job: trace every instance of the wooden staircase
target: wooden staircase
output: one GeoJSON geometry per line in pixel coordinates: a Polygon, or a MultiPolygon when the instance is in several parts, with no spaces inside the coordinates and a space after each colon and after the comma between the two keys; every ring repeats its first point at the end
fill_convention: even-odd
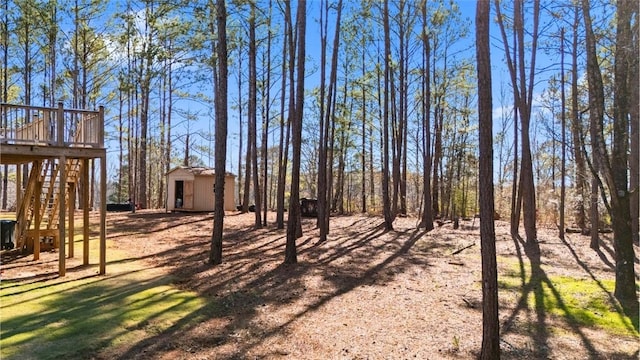
{"type": "MultiPolygon", "coordinates": [[[[59,222],[60,200],[59,188],[60,180],[60,165],[58,159],[45,159],[47,160],[33,162],[24,196],[18,207],[17,218],[22,220],[17,223],[16,234],[16,248],[25,249],[29,252],[33,252],[33,246],[35,239],[36,228],[39,229],[39,238],[54,248],[59,247],[59,222]],[[36,225],[36,212],[38,212],[40,222],[36,225]]],[[[64,165],[66,172],[66,183],[64,190],[66,208],[65,211],[69,209],[70,203],[70,192],[77,189],[76,185],[81,173],[81,161],[77,159],[67,159],[64,165]]]]}

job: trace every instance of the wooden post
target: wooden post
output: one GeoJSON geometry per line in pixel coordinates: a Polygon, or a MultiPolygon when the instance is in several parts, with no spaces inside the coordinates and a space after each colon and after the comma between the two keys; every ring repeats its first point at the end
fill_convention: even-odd
{"type": "Polygon", "coordinates": [[[59,253],[59,276],[66,276],[65,241],[65,222],[66,206],[65,191],[67,178],[66,161],[66,156],[59,156],[59,206],[59,246],[58,245],[59,253]]]}
{"type": "Polygon", "coordinates": [[[56,140],[57,146],[64,146],[64,112],[63,103],[59,101],[56,119],[57,133],[57,138],[56,140]]]}
{"type": "MultiPolygon", "coordinates": [[[[16,204],[20,204],[22,200],[23,195],[22,192],[22,164],[17,164],[16,167],[16,204]]],[[[19,219],[15,219],[19,221],[21,220],[19,219]]]]}
{"type": "Polygon", "coordinates": [[[82,184],[85,184],[82,187],[83,194],[82,198],[83,202],[82,209],[83,207],[83,265],[89,265],[89,188],[88,184],[89,178],[89,159],[82,159],[82,184]]]}
{"type": "Polygon", "coordinates": [[[36,171],[40,174],[36,179],[34,199],[34,210],[35,224],[33,252],[33,260],[35,261],[39,260],[40,252],[40,236],[41,214],[41,209],[42,181],[41,177],[42,169],[42,160],[36,160],[33,165],[32,171],[36,171]]]}
{"type": "MultiPolygon", "coordinates": [[[[100,206],[100,275],[104,275],[106,272],[106,207],[107,195],[106,197],[107,189],[107,174],[106,151],[100,159],[100,206]]],[[[103,140],[101,137],[101,143],[103,140]]]]}
{"type": "Polygon", "coordinates": [[[74,255],[74,246],[75,248],[74,241],[75,233],[74,229],[75,225],[74,211],[75,213],[76,183],[74,182],[68,183],[69,193],[69,200],[68,207],[69,215],[68,232],[69,250],[68,257],[73,259],[74,255]]]}
{"type": "Polygon", "coordinates": [[[103,148],[104,146],[104,106],[100,106],[99,109],[99,117],[98,132],[99,130],[98,137],[99,147],[103,148]]]}

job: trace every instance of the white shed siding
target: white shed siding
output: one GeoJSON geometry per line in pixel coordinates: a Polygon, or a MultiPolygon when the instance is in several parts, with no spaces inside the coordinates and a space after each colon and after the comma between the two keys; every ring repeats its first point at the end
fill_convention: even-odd
{"type": "Polygon", "coordinates": [[[235,176],[226,175],[225,178],[225,196],[224,207],[226,211],[231,211],[236,210],[235,191],[235,176]]]}
{"type": "Polygon", "coordinates": [[[214,176],[208,175],[203,176],[201,175],[195,177],[194,188],[194,210],[199,211],[213,211],[215,206],[214,205],[214,195],[213,190],[214,180],[214,176]]]}
{"type": "MultiPolygon", "coordinates": [[[[193,207],[187,208],[184,202],[182,210],[203,211],[213,211],[215,207],[214,185],[215,181],[215,176],[210,168],[205,170],[201,168],[178,167],[172,170],[167,173],[167,211],[171,211],[176,210],[176,182],[181,181],[185,182],[189,181],[193,181],[193,207]]],[[[225,211],[232,211],[236,209],[235,198],[235,176],[231,174],[227,174],[225,178],[225,211]]]]}

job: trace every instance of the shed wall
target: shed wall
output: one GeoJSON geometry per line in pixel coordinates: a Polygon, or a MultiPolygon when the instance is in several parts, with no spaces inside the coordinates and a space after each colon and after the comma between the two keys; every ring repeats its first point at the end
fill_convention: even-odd
{"type": "Polygon", "coordinates": [[[226,211],[232,211],[236,210],[235,191],[235,176],[225,176],[225,201],[224,207],[226,211]]]}
{"type": "Polygon", "coordinates": [[[194,204],[193,211],[214,211],[214,195],[213,191],[214,181],[214,176],[195,176],[194,187],[194,204]]]}
{"type": "MultiPolygon", "coordinates": [[[[167,211],[172,211],[176,210],[175,202],[176,192],[175,185],[176,181],[193,181],[193,207],[190,209],[184,208],[181,210],[204,211],[214,211],[215,207],[214,185],[215,181],[215,176],[209,175],[195,175],[187,170],[181,169],[177,169],[167,175],[167,211]]],[[[225,211],[234,211],[236,208],[235,193],[235,176],[225,176],[225,203],[224,205],[225,211]]]]}

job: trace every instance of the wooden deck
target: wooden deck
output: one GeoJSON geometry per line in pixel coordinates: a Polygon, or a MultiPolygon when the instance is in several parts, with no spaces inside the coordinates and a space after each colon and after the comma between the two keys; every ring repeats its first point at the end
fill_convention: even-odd
{"type": "MultiPolygon", "coordinates": [[[[89,184],[89,160],[98,159],[100,164],[100,275],[105,273],[106,253],[106,150],[104,146],[104,111],[102,107],[96,111],[65,109],[61,103],[55,108],[0,103],[0,164],[16,165],[17,210],[16,215],[16,237],[17,251],[25,251],[34,254],[34,261],[39,259],[41,239],[52,238],[54,245],[59,251],[59,275],[64,276],[66,272],[65,263],[66,256],[74,257],[74,242],[73,237],[75,198],[78,182],[89,184]],[[23,176],[28,178],[26,189],[22,187],[23,176]],[[27,174],[22,174],[23,165],[27,165],[28,170],[27,174]]],[[[81,206],[84,210],[83,249],[84,264],[89,265],[89,219],[88,186],[84,186],[81,206]]]]}
{"type": "Polygon", "coordinates": [[[56,108],[51,108],[0,103],[0,163],[5,164],[20,164],[50,158],[64,156],[68,158],[89,159],[102,157],[105,151],[104,146],[104,112],[102,108],[96,111],[65,109],[61,104],[56,108]]]}

